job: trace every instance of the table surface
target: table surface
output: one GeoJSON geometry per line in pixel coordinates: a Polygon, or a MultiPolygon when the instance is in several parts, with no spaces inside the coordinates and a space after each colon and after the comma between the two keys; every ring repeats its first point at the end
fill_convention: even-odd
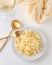
{"type": "MultiPolygon", "coordinates": [[[[2,52],[0,52],[0,65],[52,65],[52,17],[49,18],[45,23],[39,24],[38,24],[32,20],[27,19],[25,15],[25,9],[16,5],[13,9],[8,15],[8,13],[4,13],[0,12],[0,38],[6,36],[8,33],[9,35],[9,33],[11,30],[11,25],[10,27],[11,22],[13,19],[17,19],[20,20],[24,27],[25,26],[34,26],[42,30],[42,33],[43,31],[46,37],[47,37],[48,43],[48,51],[47,49],[46,54],[39,59],[35,61],[31,62],[26,62],[22,60],[15,56],[15,55],[12,50],[11,45],[12,41],[11,43],[11,39],[9,40],[2,52]]],[[[1,42],[0,40],[0,46],[2,44],[4,40],[2,40],[1,42]]]]}

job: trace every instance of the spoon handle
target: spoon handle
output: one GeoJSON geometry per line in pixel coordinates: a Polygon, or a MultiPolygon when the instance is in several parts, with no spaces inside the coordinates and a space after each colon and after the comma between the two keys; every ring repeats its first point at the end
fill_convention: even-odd
{"type": "Polygon", "coordinates": [[[6,39],[3,44],[0,48],[0,53],[2,51],[8,41],[10,36],[12,32],[12,29],[8,36],[7,38],[6,36],[6,39]]]}

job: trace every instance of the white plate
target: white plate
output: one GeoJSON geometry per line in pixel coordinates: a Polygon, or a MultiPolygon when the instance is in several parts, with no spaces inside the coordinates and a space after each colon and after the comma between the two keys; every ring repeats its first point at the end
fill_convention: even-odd
{"type": "Polygon", "coordinates": [[[23,30],[31,29],[29,30],[36,31],[38,34],[39,32],[40,37],[41,35],[42,43],[42,51],[39,53],[35,55],[31,56],[27,56],[17,52],[15,48],[14,41],[13,42],[14,38],[12,38],[12,42],[11,46],[13,51],[16,56],[26,61],[33,61],[38,59],[46,52],[48,43],[46,38],[44,34],[43,35],[42,30],[41,32],[38,28],[34,27],[24,27],[18,30],[14,30],[16,31],[23,30]]]}

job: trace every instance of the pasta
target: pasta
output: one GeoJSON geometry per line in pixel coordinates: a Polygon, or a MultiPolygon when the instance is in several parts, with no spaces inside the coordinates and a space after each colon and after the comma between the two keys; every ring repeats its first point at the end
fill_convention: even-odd
{"type": "Polygon", "coordinates": [[[15,3],[14,0],[0,0],[0,11],[8,12],[11,11],[14,6],[15,3]]]}
{"type": "Polygon", "coordinates": [[[14,3],[14,0],[0,0],[0,8],[2,8],[6,6],[11,7],[13,7],[14,3]]]}
{"type": "Polygon", "coordinates": [[[36,5],[34,4],[34,5],[32,5],[33,3],[30,4],[30,5],[27,5],[26,9],[27,8],[27,13],[28,13],[29,18],[31,18],[34,19],[37,23],[41,23],[42,20],[46,12],[45,12],[46,11],[46,4],[47,4],[47,0],[38,0],[37,2],[35,2],[36,3],[36,5]],[[29,14],[30,11],[32,10],[32,12],[29,14]],[[33,6],[33,10],[31,6],[33,6]],[[31,6],[30,6],[31,5],[31,6]],[[30,9],[31,9],[31,10],[30,9]]]}
{"type": "MultiPolygon", "coordinates": [[[[26,13],[25,11],[26,16],[30,19],[32,19],[38,23],[40,23],[45,21],[49,18],[48,17],[52,16],[52,0],[25,0],[21,3],[19,4],[23,5],[27,5],[25,6],[24,6],[26,10],[25,9],[26,13]]],[[[23,0],[19,0],[21,1],[23,0]]]]}
{"type": "Polygon", "coordinates": [[[25,30],[20,36],[14,39],[15,46],[17,51],[23,54],[30,56],[34,55],[39,52],[40,52],[42,47],[41,40],[41,39],[38,33],[34,32],[33,32],[30,30],[25,30]]]}

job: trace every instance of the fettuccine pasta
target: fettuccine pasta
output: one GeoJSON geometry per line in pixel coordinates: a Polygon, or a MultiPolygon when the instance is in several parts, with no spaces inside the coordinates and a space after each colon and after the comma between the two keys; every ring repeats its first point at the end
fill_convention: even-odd
{"type": "Polygon", "coordinates": [[[15,46],[17,51],[23,54],[30,56],[35,55],[35,54],[40,52],[42,48],[41,39],[39,34],[35,32],[33,32],[29,30],[25,30],[20,36],[14,39],[15,46]]]}

